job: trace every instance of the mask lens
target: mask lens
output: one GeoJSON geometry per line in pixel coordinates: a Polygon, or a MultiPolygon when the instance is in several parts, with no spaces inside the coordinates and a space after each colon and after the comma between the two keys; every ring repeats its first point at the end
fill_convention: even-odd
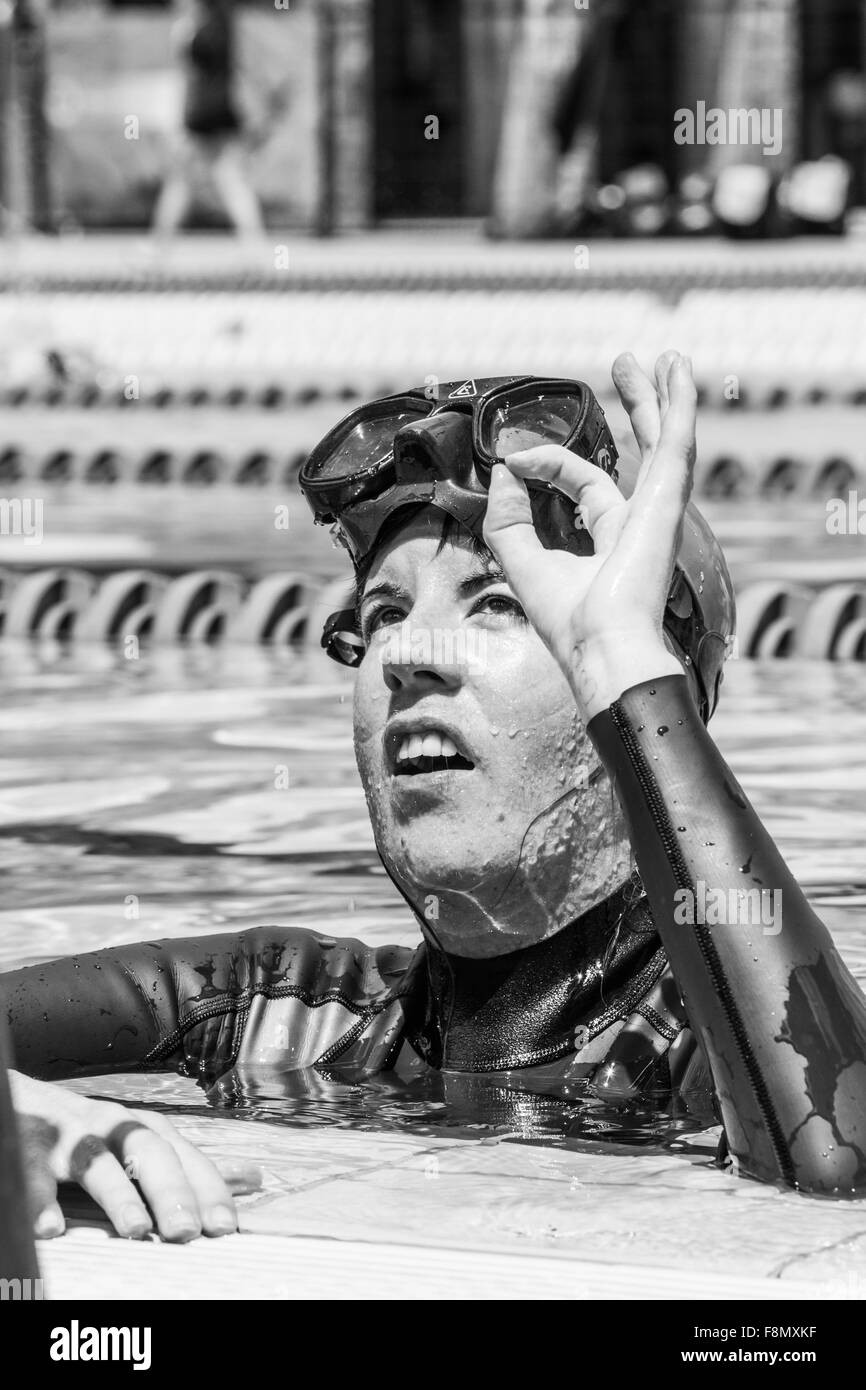
{"type": "Polygon", "coordinates": [[[357,634],[348,632],[333,633],[328,654],[341,664],[351,667],[357,666],[363,658],[366,650],[362,640],[357,634]]]}
{"type": "Polygon", "coordinates": [[[422,405],[415,409],[405,403],[391,407],[380,415],[358,421],[336,447],[314,463],[310,471],[310,479],[319,482],[337,482],[374,469],[388,458],[392,450],[394,435],[402,426],[427,413],[422,405]]]}
{"type": "Polygon", "coordinates": [[[551,393],[545,393],[531,399],[519,399],[512,402],[506,398],[497,402],[485,424],[485,446],[489,454],[497,458],[503,458],[513,452],[543,444],[565,444],[573,435],[580,417],[583,402],[577,397],[551,393]]]}
{"type": "Polygon", "coordinates": [[[362,659],[365,651],[363,639],[355,626],[354,609],[345,609],[331,615],[325,623],[321,644],[331,658],[345,666],[357,666],[362,659]]]}

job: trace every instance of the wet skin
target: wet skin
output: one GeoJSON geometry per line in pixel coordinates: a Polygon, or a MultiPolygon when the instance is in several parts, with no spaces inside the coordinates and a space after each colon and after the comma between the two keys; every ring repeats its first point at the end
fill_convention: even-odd
{"type": "MultiPolygon", "coordinates": [[[[607,896],[627,877],[632,855],[624,823],[607,780],[586,778],[596,761],[585,730],[590,720],[636,683],[683,670],[663,642],[662,617],[694,464],[695,391],[689,362],[670,350],[658,358],[653,382],[629,353],[614,362],[613,379],[632,425],[642,462],[634,494],[627,502],[611,478],[559,445],[544,445],[512,455],[492,469],[483,539],[501,567],[494,574],[466,540],[440,547],[441,519],[424,511],[378,551],[361,596],[362,629],[369,646],[360,667],[355,692],[355,747],[378,847],[385,864],[441,945],[457,954],[489,958],[547,938],[607,896]],[[551,482],[573,500],[594,541],[594,554],[583,558],[542,546],[533,526],[525,480],[551,482]],[[448,734],[467,765],[411,776],[395,764],[402,736],[438,727],[448,734]],[[481,660],[445,663],[431,636],[469,634],[485,637],[481,660]]],[[[449,656],[462,653],[455,639],[449,656]]]]}
{"type": "Polygon", "coordinates": [[[630,846],[606,776],[589,781],[598,764],[565,674],[529,622],[492,555],[477,556],[465,531],[441,545],[443,513],[430,508],[414,517],[377,556],[362,593],[360,615],[367,651],[358,673],[354,705],[355,749],[379,851],[385,863],[440,943],[452,953],[476,957],[499,955],[548,937],[613,891],[629,874],[630,846]],[[406,740],[434,730],[444,733],[459,754],[420,764],[408,760],[406,740]]]}

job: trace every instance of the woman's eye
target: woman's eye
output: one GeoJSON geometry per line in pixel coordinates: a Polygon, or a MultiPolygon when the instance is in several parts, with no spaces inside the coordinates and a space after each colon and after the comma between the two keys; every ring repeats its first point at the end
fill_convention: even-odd
{"type": "Polygon", "coordinates": [[[500,594],[487,594],[482,597],[473,609],[473,613],[480,612],[489,612],[493,614],[516,618],[522,621],[526,621],[526,615],[520,603],[514,598],[508,595],[500,594]]]}
{"type": "Polygon", "coordinates": [[[382,626],[394,623],[403,623],[405,615],[394,606],[382,605],[363,616],[361,625],[363,637],[367,640],[382,626]]]}

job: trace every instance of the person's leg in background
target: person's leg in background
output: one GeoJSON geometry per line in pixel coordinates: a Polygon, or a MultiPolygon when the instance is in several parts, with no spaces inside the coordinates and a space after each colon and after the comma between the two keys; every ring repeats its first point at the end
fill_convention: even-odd
{"type": "Polygon", "coordinates": [[[158,235],[167,236],[175,235],[180,228],[191,202],[191,191],[187,180],[180,172],[172,171],[165,181],[158,197],[153,219],[153,229],[158,235]]]}
{"type": "Polygon", "coordinates": [[[155,205],[152,220],[152,229],[157,236],[167,237],[177,235],[189,210],[192,200],[193,155],[190,146],[190,136],[185,133],[172,150],[169,157],[171,161],[155,205]]]}
{"type": "Polygon", "coordinates": [[[264,233],[264,225],[259,202],[250,182],[244,164],[244,156],[240,141],[230,138],[222,144],[212,163],[211,171],[214,184],[229,218],[238,233],[245,236],[257,236],[264,233]]]}

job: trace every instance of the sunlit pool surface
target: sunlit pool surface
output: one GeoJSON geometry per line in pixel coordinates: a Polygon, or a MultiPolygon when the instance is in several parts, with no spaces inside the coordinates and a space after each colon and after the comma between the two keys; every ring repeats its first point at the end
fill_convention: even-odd
{"type": "MultiPolygon", "coordinates": [[[[123,941],[202,934],[272,923],[301,925],[370,942],[417,943],[417,927],[378,863],[353,760],[351,738],[351,677],[332,664],[241,648],[158,654],[130,663],[101,652],[3,651],[0,670],[5,696],[0,722],[5,751],[0,778],[0,853],[6,893],[0,923],[0,964],[4,969],[123,941]]],[[[272,1194],[305,1187],[300,1229],[328,1233],[330,1207],[313,1216],[300,1153],[319,1169],[320,1149],[364,1164],[389,1135],[412,1142],[412,1154],[460,1147],[460,1172],[477,1155],[529,1145],[540,1181],[557,1152],[589,1166],[591,1191],[628,1188],[627,1225],[645,1217],[651,1191],[701,1199],[688,1218],[717,1223],[722,1244],[725,1195],[765,1195],[764,1221],[750,1224],[748,1238],[784,1244],[792,1229],[770,1199],[805,1207],[802,1199],[731,1178],[714,1167],[718,1133],[683,1115],[661,1123],[651,1109],[621,1110],[573,1095],[537,1095],[513,1089],[508,1080],[429,1075],[405,1087],[388,1075],[359,1083],[347,1074],[235,1072],[204,1094],[191,1080],[172,1076],[96,1078],[74,1083],[76,1089],[152,1106],[177,1118],[196,1141],[266,1158],[272,1194]]],[[[862,985],[866,985],[866,676],[859,666],[732,661],[714,730],[717,740],[862,985]]],[[[866,1217],[852,1218],[861,1203],[837,1203],[828,1227],[826,1203],[811,1203],[807,1223],[815,1246],[854,1240],[866,1217]]],[[[525,1202],[526,1176],[500,1162],[484,1205],[525,1202]]],[[[388,1215],[374,1212],[368,1220],[387,1225],[388,1215]]]]}

